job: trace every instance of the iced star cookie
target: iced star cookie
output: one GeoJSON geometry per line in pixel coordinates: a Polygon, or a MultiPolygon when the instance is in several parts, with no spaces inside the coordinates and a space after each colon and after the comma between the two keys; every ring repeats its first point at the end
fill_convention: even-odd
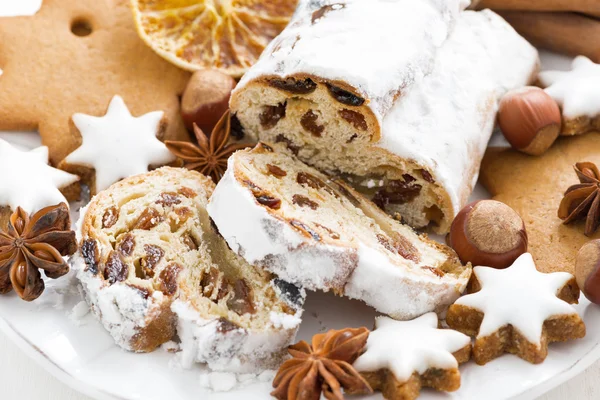
{"type": "Polygon", "coordinates": [[[150,166],[159,166],[174,161],[175,157],[157,137],[164,114],[162,111],[154,111],[138,117],[132,116],[123,100],[120,96],[113,96],[105,116],[99,117],[79,113],[72,116],[72,120],[82,136],[83,143],[59,164],[60,168],[81,175],[84,181],[89,184],[92,194],[102,191],[121,179],[131,176],[147,172],[150,166]]]}
{"type": "Polygon", "coordinates": [[[586,332],[585,324],[575,310],[570,304],[577,303],[579,296],[579,290],[572,274],[561,272],[545,274],[537,270],[531,254],[525,253],[516,260],[512,266],[506,269],[497,269],[479,266],[474,268],[474,276],[470,284],[470,294],[461,297],[449,309],[446,320],[450,327],[476,338],[473,350],[473,358],[478,364],[483,365],[507,352],[514,354],[525,360],[535,364],[543,362],[547,355],[549,343],[570,340],[584,337],[586,332]]]}
{"type": "Polygon", "coordinates": [[[45,207],[65,203],[69,200],[75,200],[79,194],[79,185],[74,185],[80,178],[76,176],[54,168],[48,165],[48,148],[44,146],[39,147],[30,151],[23,151],[19,150],[4,140],[0,139],[0,188],[0,228],[5,227],[11,212],[16,210],[19,206],[26,212],[31,214],[45,207]]]}
{"type": "Polygon", "coordinates": [[[156,55],[137,35],[128,0],[45,0],[37,13],[33,16],[7,17],[0,18],[0,69],[4,70],[0,78],[0,130],[39,130],[43,144],[49,147],[50,160],[54,166],[81,144],[81,137],[69,122],[72,115],[77,112],[100,116],[115,93],[122,96],[135,116],[155,110],[163,110],[166,116],[158,138],[164,140],[186,140],[188,136],[179,112],[179,96],[183,91],[190,75],[156,55]]]}
{"type": "Polygon", "coordinates": [[[429,313],[411,321],[398,321],[385,317],[378,317],[375,322],[375,329],[369,335],[364,353],[353,364],[354,368],[359,371],[373,389],[382,391],[384,398],[394,400],[408,400],[418,398],[421,387],[430,387],[442,391],[456,391],[460,386],[460,373],[457,366],[469,360],[471,352],[471,341],[469,337],[457,331],[446,329],[438,329],[438,319],[436,313],[429,313]]]}
{"type": "Polygon", "coordinates": [[[585,133],[589,131],[600,130],[600,66],[584,56],[578,56],[573,60],[571,71],[544,71],[539,74],[539,79],[548,94],[557,101],[561,107],[563,116],[562,135],[575,135],[585,133]]]}

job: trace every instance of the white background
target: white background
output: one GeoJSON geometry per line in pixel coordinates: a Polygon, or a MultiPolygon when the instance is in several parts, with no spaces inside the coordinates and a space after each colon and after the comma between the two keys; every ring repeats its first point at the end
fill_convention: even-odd
{"type": "MultiPolygon", "coordinates": [[[[67,400],[89,400],[89,397],[82,395],[71,389],[57,380],[30,359],[10,341],[4,334],[0,333],[0,399],[5,400],[21,399],[32,400],[56,399],[67,400]]],[[[584,373],[539,398],[543,400],[591,400],[600,399],[600,361],[591,367],[584,373]]],[[[42,0],[0,0],[0,15],[30,14],[36,11],[42,0]]]]}

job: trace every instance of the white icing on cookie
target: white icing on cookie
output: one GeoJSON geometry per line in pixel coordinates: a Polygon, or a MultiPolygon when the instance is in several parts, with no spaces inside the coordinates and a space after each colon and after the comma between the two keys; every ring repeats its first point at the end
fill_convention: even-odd
{"type": "Polygon", "coordinates": [[[82,136],[83,144],[65,158],[65,162],[72,164],[81,164],[95,169],[96,177],[95,182],[97,193],[123,178],[147,172],[150,165],[160,165],[168,163],[176,159],[156,136],[164,112],[160,111],[151,112],[139,117],[133,117],[120,96],[114,96],[105,115],[100,117],[83,114],[73,114],[72,119],[82,136]]]}
{"type": "Polygon", "coordinates": [[[79,177],[54,168],[48,165],[48,149],[45,145],[29,151],[20,151],[4,140],[0,139],[0,189],[0,206],[8,206],[14,211],[19,206],[29,213],[35,212],[45,207],[68,202],[58,189],[66,187],[78,181],[79,177]]]}
{"type": "Polygon", "coordinates": [[[572,61],[572,71],[547,71],[539,73],[539,79],[543,86],[546,87],[545,91],[561,106],[564,118],[571,119],[583,116],[594,117],[600,115],[600,64],[596,64],[584,56],[578,56],[572,61]]]}
{"type": "Polygon", "coordinates": [[[400,382],[406,382],[414,373],[423,374],[430,368],[451,369],[458,367],[458,362],[452,354],[471,344],[471,339],[462,333],[448,329],[438,329],[438,319],[436,313],[429,313],[411,321],[398,321],[385,317],[377,317],[375,324],[376,329],[370,333],[366,346],[366,351],[354,362],[354,367],[359,371],[376,371],[384,368],[389,369],[400,382]]]}
{"type": "Polygon", "coordinates": [[[473,308],[485,314],[477,337],[482,338],[490,335],[509,324],[520,332],[529,342],[539,345],[544,321],[551,317],[559,315],[570,315],[578,313],[571,305],[557,297],[560,290],[573,276],[567,272],[545,273],[538,272],[531,254],[525,253],[518,258],[511,267],[504,269],[497,269],[478,266],[473,271],[481,285],[481,291],[461,297],[455,304],[473,308]]]}

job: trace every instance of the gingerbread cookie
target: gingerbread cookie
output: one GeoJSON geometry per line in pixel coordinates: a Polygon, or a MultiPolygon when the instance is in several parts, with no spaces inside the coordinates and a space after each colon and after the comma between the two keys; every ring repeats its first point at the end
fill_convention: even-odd
{"type": "Polygon", "coordinates": [[[542,272],[564,271],[573,274],[577,252],[589,239],[600,238],[600,230],[589,237],[585,236],[585,219],[565,225],[558,215],[558,211],[565,192],[571,185],[579,183],[572,166],[579,162],[586,161],[600,165],[600,136],[594,133],[586,135],[560,138],[546,153],[538,157],[532,157],[513,150],[501,148],[489,148],[482,163],[480,178],[482,182],[495,199],[509,205],[523,217],[528,235],[528,251],[532,254],[538,268],[542,272]]]}
{"type": "Polygon", "coordinates": [[[549,343],[570,340],[584,337],[586,332],[584,323],[574,308],[569,304],[578,303],[579,291],[573,275],[563,272],[545,274],[537,270],[531,254],[525,252],[509,268],[501,269],[486,267],[475,267],[468,294],[460,298],[449,308],[446,321],[450,327],[476,338],[473,350],[473,358],[478,364],[483,365],[506,352],[515,354],[521,358],[535,364],[543,362],[547,355],[549,343]]]}
{"type": "Polygon", "coordinates": [[[154,111],[138,117],[132,116],[123,100],[120,96],[114,96],[105,115],[101,117],[92,116],[84,114],[74,114],[72,118],[83,139],[82,145],[69,155],[59,164],[59,168],[79,174],[90,187],[92,195],[107,188],[112,184],[123,178],[147,172],[151,165],[157,166],[166,164],[175,160],[175,156],[156,138],[164,112],[154,111]]]}
{"type": "Polygon", "coordinates": [[[114,94],[121,94],[134,116],[158,110],[165,112],[165,123],[159,135],[160,139],[183,140],[189,138],[179,114],[179,96],[185,87],[189,74],[168,63],[146,46],[137,35],[127,0],[45,0],[39,12],[33,16],[0,18],[0,69],[4,70],[0,78],[0,130],[39,130],[43,144],[49,147],[51,161],[55,165],[82,143],[81,136],[69,122],[72,115],[77,112],[93,115],[102,115],[114,94]]]}
{"type": "Polygon", "coordinates": [[[36,212],[43,208],[76,199],[79,194],[79,187],[76,183],[79,177],[54,168],[48,165],[48,148],[44,146],[39,147],[30,151],[21,151],[0,138],[0,191],[0,229],[6,228],[10,214],[19,207],[29,214],[36,212]]]}
{"type": "Polygon", "coordinates": [[[421,387],[430,387],[442,391],[456,391],[460,386],[460,373],[457,366],[469,360],[471,352],[471,341],[469,337],[457,331],[446,329],[438,329],[438,319],[436,313],[429,313],[411,321],[396,321],[387,317],[377,317],[375,324],[375,330],[371,332],[368,338],[365,351],[353,364],[354,368],[359,371],[373,389],[382,391],[385,398],[394,400],[398,399],[407,400],[418,398],[421,387]]]}
{"type": "Polygon", "coordinates": [[[576,135],[595,130],[600,130],[600,66],[584,56],[578,56],[573,60],[571,71],[544,71],[539,74],[539,79],[548,94],[558,102],[562,110],[563,119],[561,135],[576,135]]]}

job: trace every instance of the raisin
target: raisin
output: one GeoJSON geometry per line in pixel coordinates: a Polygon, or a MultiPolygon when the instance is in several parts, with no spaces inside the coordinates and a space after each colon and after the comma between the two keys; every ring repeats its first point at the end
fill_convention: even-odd
{"type": "Polygon", "coordinates": [[[281,206],[281,200],[271,196],[267,195],[260,195],[255,197],[258,203],[260,203],[260,204],[276,210],[280,208],[281,206]]]}
{"type": "Polygon", "coordinates": [[[163,216],[157,210],[153,208],[146,208],[135,223],[133,229],[149,230],[155,227],[159,224],[164,220],[163,216]]]}
{"type": "Polygon", "coordinates": [[[189,218],[193,216],[193,213],[191,209],[187,207],[179,207],[174,210],[175,214],[179,216],[180,222],[184,222],[188,220],[189,218]]]}
{"type": "Polygon", "coordinates": [[[331,96],[339,102],[346,105],[351,106],[359,106],[364,105],[365,99],[358,96],[346,90],[340,88],[331,84],[327,84],[327,87],[331,96]]]}
{"type": "Polygon", "coordinates": [[[431,173],[424,169],[421,169],[420,171],[422,178],[426,181],[430,183],[435,183],[435,181],[431,174],[431,173]]]}
{"type": "Polygon", "coordinates": [[[115,225],[117,221],[119,216],[119,212],[117,208],[116,207],[112,207],[108,209],[107,209],[103,215],[102,220],[102,227],[105,228],[110,228],[115,225]]]}
{"type": "Polygon", "coordinates": [[[180,187],[182,188],[178,189],[178,193],[182,195],[187,198],[195,198],[197,195],[197,193],[193,190],[191,188],[185,187],[180,187]]]}
{"type": "Polygon", "coordinates": [[[337,188],[340,193],[350,201],[350,203],[356,207],[360,207],[360,201],[342,184],[338,182],[336,182],[337,184],[337,188]]]}
{"type": "Polygon", "coordinates": [[[297,220],[290,220],[290,224],[304,235],[308,237],[310,237],[317,241],[321,241],[321,239],[320,235],[305,224],[297,220]]]}
{"type": "Polygon", "coordinates": [[[272,147],[268,145],[263,142],[259,142],[256,147],[256,149],[265,150],[268,152],[274,152],[273,148],[272,147]]]}
{"type": "Polygon", "coordinates": [[[218,320],[217,328],[217,332],[220,333],[225,333],[240,329],[241,329],[241,327],[234,323],[222,317],[218,320]]]}
{"type": "Polygon", "coordinates": [[[288,174],[284,170],[277,166],[272,164],[267,164],[267,169],[269,173],[270,174],[278,178],[284,177],[288,174]]]}
{"type": "Polygon", "coordinates": [[[170,207],[181,203],[181,201],[179,197],[176,193],[168,192],[164,192],[160,194],[159,198],[155,203],[166,207],[170,207]]]}
{"type": "Polygon", "coordinates": [[[312,188],[317,190],[326,188],[328,186],[321,179],[311,174],[304,172],[299,172],[297,175],[297,182],[301,185],[306,185],[312,188]]]}
{"type": "Polygon", "coordinates": [[[313,24],[330,12],[332,11],[339,10],[345,8],[345,4],[337,3],[333,3],[335,4],[326,5],[317,10],[313,12],[311,21],[312,23],[313,24]]]}
{"type": "Polygon", "coordinates": [[[423,266],[420,268],[431,272],[437,276],[440,277],[444,277],[445,275],[445,273],[439,269],[434,268],[429,266],[423,266]]]}
{"type": "Polygon", "coordinates": [[[317,124],[317,120],[320,117],[311,110],[307,111],[301,118],[300,123],[304,129],[312,134],[317,137],[321,137],[323,131],[324,131],[325,127],[317,124]]]}
{"type": "Polygon", "coordinates": [[[304,300],[304,297],[299,287],[293,284],[277,278],[273,282],[274,286],[280,290],[281,296],[285,298],[288,302],[296,306],[301,306],[304,300]]]}
{"type": "Polygon", "coordinates": [[[307,197],[302,195],[296,194],[294,194],[292,199],[293,203],[298,205],[301,207],[309,207],[313,210],[316,210],[318,207],[318,203],[315,202],[311,200],[307,197]]]}
{"type": "Polygon", "coordinates": [[[389,181],[387,187],[376,192],[373,198],[373,202],[381,208],[384,209],[389,204],[404,204],[411,201],[419,195],[423,186],[415,183],[416,179],[412,176],[404,173],[403,179],[389,181]]]}
{"type": "Polygon", "coordinates": [[[136,285],[127,284],[129,287],[137,291],[144,299],[148,299],[150,296],[150,292],[147,288],[143,288],[136,285]]]}
{"type": "Polygon", "coordinates": [[[159,276],[160,286],[160,290],[165,294],[170,296],[176,293],[177,289],[177,279],[182,269],[180,265],[176,263],[172,263],[167,266],[160,272],[159,276]]]}
{"type": "Polygon", "coordinates": [[[345,120],[351,124],[357,129],[364,131],[368,130],[368,126],[366,121],[364,115],[358,112],[346,109],[344,109],[339,111],[340,116],[345,120]]]}
{"type": "Polygon", "coordinates": [[[200,281],[200,288],[201,286],[203,296],[207,297],[214,301],[219,300],[219,281],[220,275],[219,271],[215,268],[211,267],[207,273],[204,273],[200,281]]]}
{"type": "Polygon", "coordinates": [[[123,239],[119,245],[118,249],[121,254],[126,257],[130,256],[132,254],[135,247],[135,240],[133,235],[129,233],[125,235],[123,239]]]}
{"type": "Polygon", "coordinates": [[[230,136],[236,140],[241,140],[245,137],[244,129],[238,117],[235,114],[230,117],[230,136]]]}
{"type": "Polygon", "coordinates": [[[81,252],[85,262],[86,266],[86,270],[92,272],[95,276],[98,272],[98,252],[97,248],[96,241],[92,239],[86,239],[83,243],[81,248],[81,252]]]}
{"type": "Polygon", "coordinates": [[[111,285],[117,282],[122,282],[127,278],[128,274],[128,267],[122,259],[120,254],[116,252],[112,251],[109,255],[107,260],[105,264],[104,273],[104,277],[111,285]]]}
{"type": "Polygon", "coordinates": [[[315,91],[317,87],[317,85],[314,81],[309,78],[303,80],[299,80],[292,78],[287,78],[285,79],[273,79],[269,80],[269,85],[275,88],[295,94],[309,94],[315,91]]]}
{"type": "Polygon", "coordinates": [[[327,227],[323,225],[316,223],[315,225],[323,229],[328,232],[331,238],[336,239],[336,240],[340,238],[340,234],[327,227]]]}
{"type": "Polygon", "coordinates": [[[264,129],[270,129],[276,126],[279,121],[286,116],[286,103],[281,103],[276,106],[264,106],[263,111],[259,116],[260,121],[261,125],[264,129]]]}
{"type": "Polygon", "coordinates": [[[387,250],[393,253],[397,254],[406,259],[414,262],[418,262],[419,258],[417,249],[405,238],[401,236],[398,236],[394,239],[393,239],[382,234],[377,234],[377,238],[380,244],[384,246],[387,250]]]}
{"type": "Polygon", "coordinates": [[[234,286],[233,293],[233,297],[227,301],[227,305],[231,310],[240,315],[248,313],[252,314],[256,312],[253,302],[252,297],[253,299],[252,289],[248,285],[244,279],[239,279],[234,286]]]}
{"type": "Polygon", "coordinates": [[[150,277],[154,277],[154,269],[161,260],[165,253],[163,249],[159,246],[146,244],[144,248],[146,255],[141,261],[141,265],[146,276],[150,277]]]}
{"type": "Polygon", "coordinates": [[[292,141],[284,136],[283,134],[279,134],[276,138],[276,143],[285,143],[288,149],[295,155],[297,155],[300,149],[300,147],[296,145],[294,145],[292,141]]]}
{"type": "Polygon", "coordinates": [[[185,234],[182,238],[183,243],[190,249],[188,250],[197,250],[198,248],[198,246],[195,241],[193,237],[189,234],[185,234]]]}

